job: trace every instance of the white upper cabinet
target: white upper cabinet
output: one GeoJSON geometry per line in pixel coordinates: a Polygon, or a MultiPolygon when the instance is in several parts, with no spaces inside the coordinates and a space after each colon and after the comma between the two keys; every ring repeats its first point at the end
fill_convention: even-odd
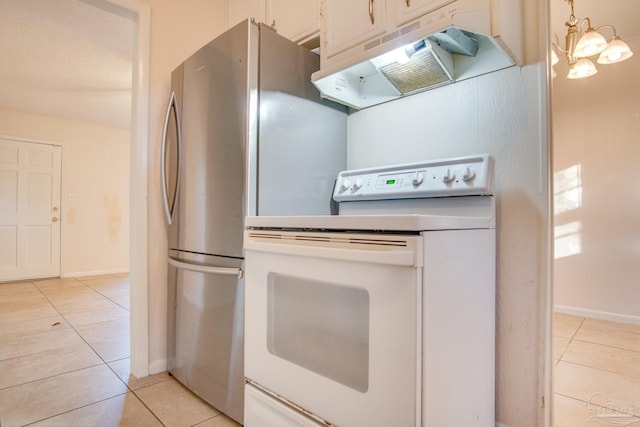
{"type": "Polygon", "coordinates": [[[322,39],[323,54],[328,58],[387,32],[391,29],[401,26],[447,4],[455,2],[454,0],[324,0],[321,13],[322,39]]]}
{"type": "Polygon", "coordinates": [[[421,16],[429,12],[454,1],[455,0],[394,0],[396,4],[396,24],[401,25],[421,16]]]}
{"type": "Polygon", "coordinates": [[[329,57],[383,33],[386,27],[386,8],[385,0],[324,0],[324,13],[321,18],[324,25],[321,40],[321,51],[323,56],[329,57]]]}
{"type": "Polygon", "coordinates": [[[227,0],[227,29],[232,27],[243,20],[252,17],[258,22],[262,22],[273,27],[281,35],[293,41],[298,42],[306,40],[318,34],[319,30],[318,18],[319,14],[319,0],[227,0]]]}
{"type": "Polygon", "coordinates": [[[265,22],[275,28],[279,34],[291,40],[298,42],[309,38],[319,33],[319,24],[318,22],[319,10],[318,0],[265,0],[265,22]]]}

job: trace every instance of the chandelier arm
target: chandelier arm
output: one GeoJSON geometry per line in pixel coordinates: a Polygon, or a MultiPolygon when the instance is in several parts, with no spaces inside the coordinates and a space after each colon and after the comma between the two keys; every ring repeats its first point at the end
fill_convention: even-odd
{"type": "Polygon", "coordinates": [[[558,37],[557,33],[553,32],[553,35],[555,39],[555,42],[552,42],[552,46],[558,51],[566,55],[569,52],[560,46],[559,35],[558,37]]]}
{"type": "Polygon", "coordinates": [[[586,17],[582,19],[579,19],[577,25],[579,32],[581,35],[583,34],[590,29],[592,29],[591,22],[589,17],[586,17]],[[585,29],[584,26],[585,22],[587,23],[587,27],[585,29]]]}
{"type": "Polygon", "coordinates": [[[596,28],[595,30],[599,32],[600,29],[603,28],[610,28],[613,32],[613,38],[616,38],[617,36],[617,32],[614,26],[609,24],[605,24],[596,28]]]}

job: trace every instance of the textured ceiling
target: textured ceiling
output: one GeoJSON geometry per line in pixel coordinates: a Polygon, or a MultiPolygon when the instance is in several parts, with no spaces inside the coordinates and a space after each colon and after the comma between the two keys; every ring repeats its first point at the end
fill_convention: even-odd
{"type": "Polygon", "coordinates": [[[131,20],[91,5],[92,0],[85,2],[77,0],[0,0],[0,92],[0,108],[9,109],[100,124],[113,127],[128,128],[130,123],[133,38],[134,25],[131,20]]]}

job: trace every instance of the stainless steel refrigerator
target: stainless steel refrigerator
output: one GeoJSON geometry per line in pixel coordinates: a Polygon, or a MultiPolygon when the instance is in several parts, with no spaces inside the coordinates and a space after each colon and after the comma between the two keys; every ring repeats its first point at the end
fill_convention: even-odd
{"type": "Polygon", "coordinates": [[[346,168],[346,107],[322,99],[310,80],[311,73],[319,69],[319,56],[280,36],[268,26],[244,21],[207,44],[177,68],[171,75],[172,89],[164,123],[162,146],[162,184],[169,239],[168,279],[168,369],[172,375],[206,401],[239,422],[243,421],[243,338],[244,334],[243,223],[246,215],[329,215],[331,195],[336,173],[346,168]]]}

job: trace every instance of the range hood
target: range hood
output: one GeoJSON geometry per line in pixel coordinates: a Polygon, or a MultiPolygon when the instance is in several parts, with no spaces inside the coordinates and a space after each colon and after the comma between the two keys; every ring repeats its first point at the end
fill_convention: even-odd
{"type": "Polygon", "coordinates": [[[441,10],[437,10],[390,33],[385,33],[378,38],[329,58],[323,58],[321,49],[321,69],[312,75],[312,81],[324,97],[356,109],[360,109],[516,65],[516,61],[500,38],[492,36],[490,2],[480,0],[454,2],[441,10]]]}

